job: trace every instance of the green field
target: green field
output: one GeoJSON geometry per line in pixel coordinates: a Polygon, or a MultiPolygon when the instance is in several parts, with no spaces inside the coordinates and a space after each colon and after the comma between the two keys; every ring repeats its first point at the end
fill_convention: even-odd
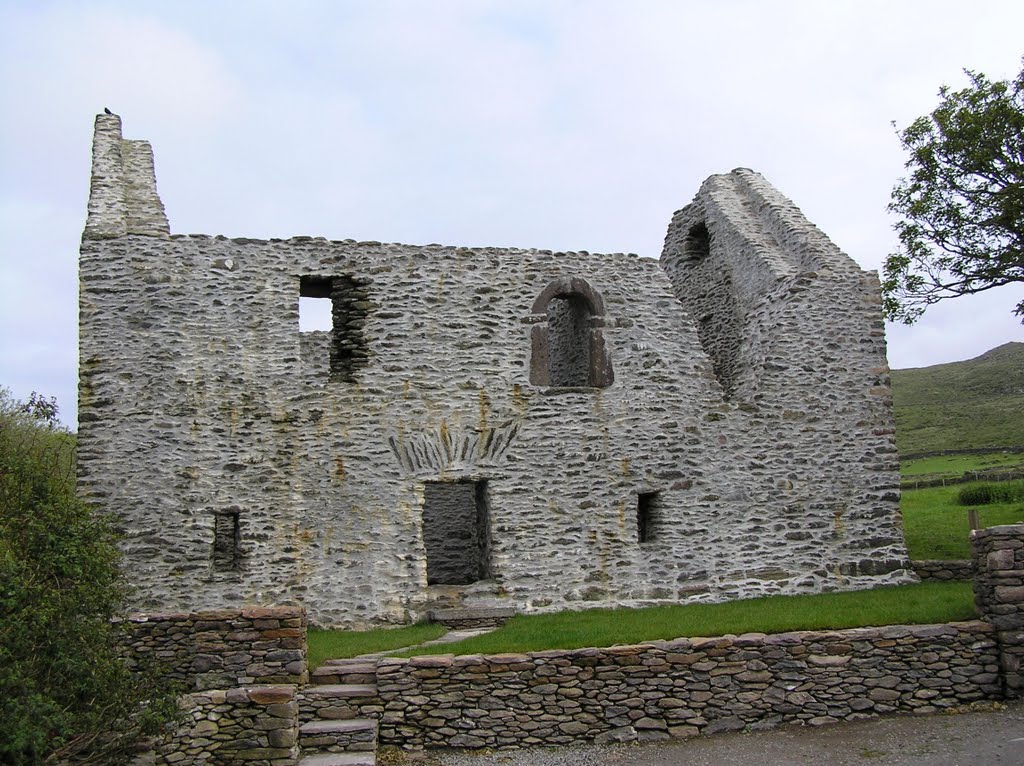
{"type": "MultiPolygon", "coordinates": [[[[957,497],[962,490],[982,483],[971,483],[907,490],[902,493],[901,506],[907,543],[911,559],[964,559],[970,557],[968,508],[957,503],[957,497]]],[[[1024,503],[1017,501],[978,506],[981,527],[1015,523],[1024,520],[1024,503]]]]}
{"type": "Polygon", "coordinates": [[[897,427],[896,440],[901,455],[944,450],[1024,445],[1024,343],[1007,343],[971,360],[922,368],[892,371],[893,402],[897,427]]]}
{"type": "Polygon", "coordinates": [[[958,478],[969,472],[1003,468],[1024,470],[1024,453],[997,452],[982,455],[970,454],[943,455],[916,459],[901,462],[900,471],[902,477],[927,478],[958,478]]]}

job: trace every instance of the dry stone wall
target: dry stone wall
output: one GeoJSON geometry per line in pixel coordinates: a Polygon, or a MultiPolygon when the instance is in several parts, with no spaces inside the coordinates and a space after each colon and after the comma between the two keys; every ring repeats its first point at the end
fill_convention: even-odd
{"type": "Polygon", "coordinates": [[[912,564],[915,572],[921,580],[935,580],[944,581],[959,580],[964,581],[973,579],[974,573],[974,567],[973,560],[913,560],[912,564]]]}
{"type": "Polygon", "coordinates": [[[161,739],[153,750],[134,760],[132,766],[196,766],[208,764],[219,766],[295,766],[299,759],[299,718],[295,685],[236,687],[224,690],[211,690],[189,694],[182,699],[184,718],[176,731],[161,739]]]}
{"type": "Polygon", "coordinates": [[[972,557],[977,574],[974,580],[975,601],[979,612],[994,626],[1000,646],[1003,684],[1006,695],[1012,699],[1024,695],[1024,525],[1016,524],[993,527],[971,531],[972,557]]]}
{"type": "Polygon", "coordinates": [[[192,614],[176,613],[137,614],[127,620],[126,656],[133,665],[142,662],[158,664],[166,678],[182,684],[185,689],[216,689],[248,684],[300,684],[308,681],[305,611],[296,607],[250,607],[242,609],[210,610],[192,614]]]}
{"type": "Polygon", "coordinates": [[[745,170],[709,179],[692,205],[675,215],[661,262],[632,255],[336,241],[310,237],[265,240],[168,234],[145,151],[122,139],[117,116],[97,117],[92,196],[81,252],[79,479],[82,494],[123,519],[125,557],[138,587],[140,609],[192,611],[260,603],[303,604],[318,625],[360,625],[414,620],[435,606],[510,607],[525,611],[689,601],[857,588],[912,580],[898,512],[898,477],[877,278],[860,270],[758,175],[745,170]],[[465,585],[430,584],[424,517],[430,482],[466,482],[485,487],[480,579],[465,585]],[[297,306],[302,295],[332,300],[334,330],[300,333],[297,306]],[[690,270],[680,248],[692,228],[706,227],[706,269],[690,270]],[[699,330],[705,315],[728,326],[709,335],[699,330]]]}
{"type": "Polygon", "coordinates": [[[384,707],[379,738],[383,744],[435,747],[516,747],[580,742],[645,742],[732,730],[768,728],[790,721],[818,725],[888,713],[931,713],[978,700],[1000,698],[999,655],[992,627],[981,622],[936,625],[686,639],[633,646],[484,656],[439,656],[380,660],[377,674],[379,695],[384,707]]]}

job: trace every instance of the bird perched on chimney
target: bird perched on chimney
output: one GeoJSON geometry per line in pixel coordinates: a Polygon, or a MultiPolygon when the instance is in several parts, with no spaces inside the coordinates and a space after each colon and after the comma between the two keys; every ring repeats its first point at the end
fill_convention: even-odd
{"type": "Polygon", "coordinates": [[[113,115],[113,113],[109,108],[105,107],[104,108],[104,113],[107,115],[113,115]]]}

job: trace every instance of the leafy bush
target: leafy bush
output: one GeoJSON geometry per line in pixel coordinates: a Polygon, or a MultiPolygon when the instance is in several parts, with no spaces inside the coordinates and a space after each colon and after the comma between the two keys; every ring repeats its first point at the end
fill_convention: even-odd
{"type": "Polygon", "coordinates": [[[972,484],[966,486],[958,492],[957,501],[960,505],[969,506],[986,505],[994,503],[1009,503],[1024,499],[1024,482],[1017,481],[1013,482],[972,484]]]}
{"type": "Polygon", "coordinates": [[[0,722],[0,762],[14,765],[65,762],[85,764],[115,764],[125,760],[126,752],[138,737],[155,731],[176,709],[172,690],[163,688],[153,672],[132,673],[119,658],[120,624],[113,620],[124,602],[125,582],[119,569],[119,556],[110,522],[75,495],[75,436],[58,425],[56,402],[34,395],[26,405],[13,400],[5,389],[0,389],[0,722]]]}
{"type": "Polygon", "coordinates": [[[963,487],[958,494],[957,499],[958,504],[967,506],[982,505],[986,505],[993,502],[993,485],[989,484],[977,484],[963,487]]]}

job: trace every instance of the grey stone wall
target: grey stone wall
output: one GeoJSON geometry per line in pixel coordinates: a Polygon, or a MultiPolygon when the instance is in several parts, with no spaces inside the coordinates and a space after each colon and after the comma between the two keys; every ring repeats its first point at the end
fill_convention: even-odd
{"type": "Polygon", "coordinates": [[[178,613],[135,614],[128,617],[124,652],[126,661],[133,667],[142,662],[155,664],[167,679],[179,683],[186,689],[220,689],[248,684],[303,684],[308,680],[306,615],[300,607],[251,607],[243,609],[211,610],[192,614],[178,613]]]}
{"type": "Polygon", "coordinates": [[[1024,694],[1024,525],[1017,524],[992,527],[971,531],[972,558],[976,574],[973,582],[976,605],[979,612],[995,629],[1001,652],[1000,657],[1005,695],[1010,698],[1017,698],[1024,694]]]}
{"type": "Polygon", "coordinates": [[[186,695],[180,700],[185,715],[178,728],[153,742],[153,749],[134,760],[132,766],[196,766],[208,764],[219,766],[292,766],[299,762],[299,711],[295,685],[274,685],[270,686],[243,686],[220,690],[210,690],[186,695]]]}
{"type": "Polygon", "coordinates": [[[977,700],[1000,698],[998,650],[991,626],[981,622],[955,624],[685,639],[633,646],[484,656],[385,658],[378,663],[378,688],[383,710],[379,740],[385,744],[434,747],[517,747],[564,744],[580,741],[612,742],[653,741],[749,728],[768,728],[790,722],[819,725],[895,712],[932,713],[977,700]]]}
{"type": "Polygon", "coordinates": [[[974,573],[974,565],[972,560],[912,560],[913,570],[921,580],[935,580],[944,581],[959,580],[964,581],[973,579],[974,573]]]}
{"type": "Polygon", "coordinates": [[[81,252],[79,469],[82,494],[123,518],[125,559],[139,590],[138,608],[194,610],[252,603],[304,604],[316,624],[345,625],[410,621],[440,601],[537,611],[596,605],[633,605],[865,587],[911,580],[898,511],[898,477],[877,278],[860,270],[758,175],[745,170],[708,179],[693,204],[674,216],[661,262],[630,255],[334,241],[311,237],[265,240],[168,234],[148,161],[121,137],[118,118],[98,117],[92,192],[81,252]],[[465,586],[429,585],[423,512],[430,481],[487,482],[487,578],[465,586]],[[335,314],[332,332],[299,333],[297,313],[299,295],[331,297],[335,314]],[[690,269],[682,240],[701,222],[708,230],[706,267],[690,269]],[[638,541],[638,497],[657,493],[655,532],[646,543],[638,541]],[[551,304],[585,306],[567,333],[551,304]],[[550,354],[569,362],[569,373],[551,369],[550,354]],[[700,329],[707,314],[722,330],[700,329]]]}

